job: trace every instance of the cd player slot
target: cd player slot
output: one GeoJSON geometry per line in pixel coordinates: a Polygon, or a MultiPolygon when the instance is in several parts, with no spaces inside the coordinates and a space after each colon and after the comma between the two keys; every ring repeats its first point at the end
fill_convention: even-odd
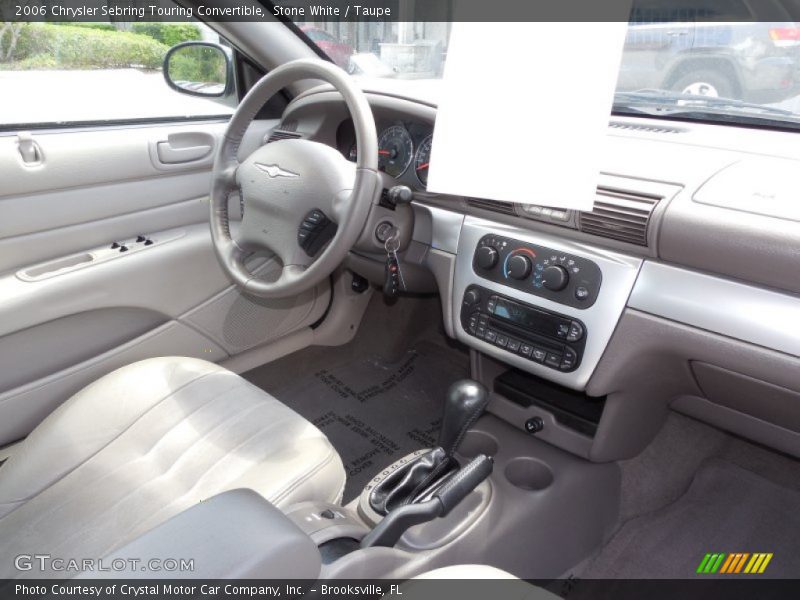
{"type": "Polygon", "coordinates": [[[525,330],[503,321],[496,319],[490,318],[489,321],[490,326],[511,336],[522,338],[531,343],[543,347],[548,350],[554,352],[563,352],[564,348],[564,344],[555,344],[553,340],[544,336],[525,330]]]}

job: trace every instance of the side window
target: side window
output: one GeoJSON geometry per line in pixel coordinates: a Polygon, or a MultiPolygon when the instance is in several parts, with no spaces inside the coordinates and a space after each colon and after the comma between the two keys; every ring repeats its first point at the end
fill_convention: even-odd
{"type": "Polygon", "coordinates": [[[174,118],[205,118],[231,115],[235,107],[236,95],[231,83],[224,95],[205,97],[180,93],[167,84],[162,72],[163,60],[170,48],[180,43],[194,41],[224,43],[214,31],[200,21],[175,23],[71,22],[0,23],[0,89],[4,89],[0,119],[0,129],[22,125],[71,124],[174,118]]]}

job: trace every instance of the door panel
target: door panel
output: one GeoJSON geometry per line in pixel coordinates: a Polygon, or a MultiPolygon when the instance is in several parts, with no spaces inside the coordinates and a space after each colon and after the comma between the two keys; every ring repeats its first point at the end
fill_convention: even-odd
{"type": "MultiPolygon", "coordinates": [[[[39,165],[25,164],[15,134],[0,136],[0,310],[0,446],[23,436],[68,396],[108,371],[135,360],[167,354],[187,355],[219,361],[312,324],[324,313],[331,293],[327,284],[292,299],[265,301],[247,297],[233,287],[216,260],[207,223],[211,160],[226,124],[214,122],[32,134],[43,159],[39,165]],[[127,246],[126,253],[111,247],[114,242],[127,246]]],[[[260,145],[275,121],[255,122],[242,144],[240,160],[260,145]]],[[[280,269],[274,258],[266,255],[253,261],[258,273],[268,277],[280,269]]],[[[238,202],[231,201],[232,217],[238,215],[238,202]]]]}

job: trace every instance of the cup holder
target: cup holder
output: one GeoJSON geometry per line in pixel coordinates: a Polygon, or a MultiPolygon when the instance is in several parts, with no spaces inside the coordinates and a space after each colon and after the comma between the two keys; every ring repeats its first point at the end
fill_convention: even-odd
{"type": "Polygon", "coordinates": [[[510,461],[505,468],[505,477],[511,484],[520,489],[528,491],[537,491],[542,490],[550,486],[553,481],[553,474],[549,467],[545,464],[533,458],[519,457],[510,461]]]}
{"type": "Polygon", "coordinates": [[[468,431],[464,438],[458,447],[458,454],[466,458],[473,458],[481,454],[491,457],[495,456],[498,450],[498,443],[494,437],[486,433],[479,431],[468,431]]]}

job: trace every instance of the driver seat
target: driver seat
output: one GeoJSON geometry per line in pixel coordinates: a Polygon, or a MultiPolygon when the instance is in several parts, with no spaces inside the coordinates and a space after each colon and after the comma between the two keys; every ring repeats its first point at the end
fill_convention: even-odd
{"type": "MultiPolygon", "coordinates": [[[[0,556],[45,554],[64,559],[99,558],[193,505],[228,489],[251,488],[279,508],[307,500],[340,503],[346,476],[341,459],[324,434],[294,411],[237,375],[214,364],[193,358],[167,357],[141,361],[116,370],[78,392],[43,421],[0,469],[0,556]]],[[[12,560],[0,562],[0,578],[43,575],[16,571],[12,560]]]]}

